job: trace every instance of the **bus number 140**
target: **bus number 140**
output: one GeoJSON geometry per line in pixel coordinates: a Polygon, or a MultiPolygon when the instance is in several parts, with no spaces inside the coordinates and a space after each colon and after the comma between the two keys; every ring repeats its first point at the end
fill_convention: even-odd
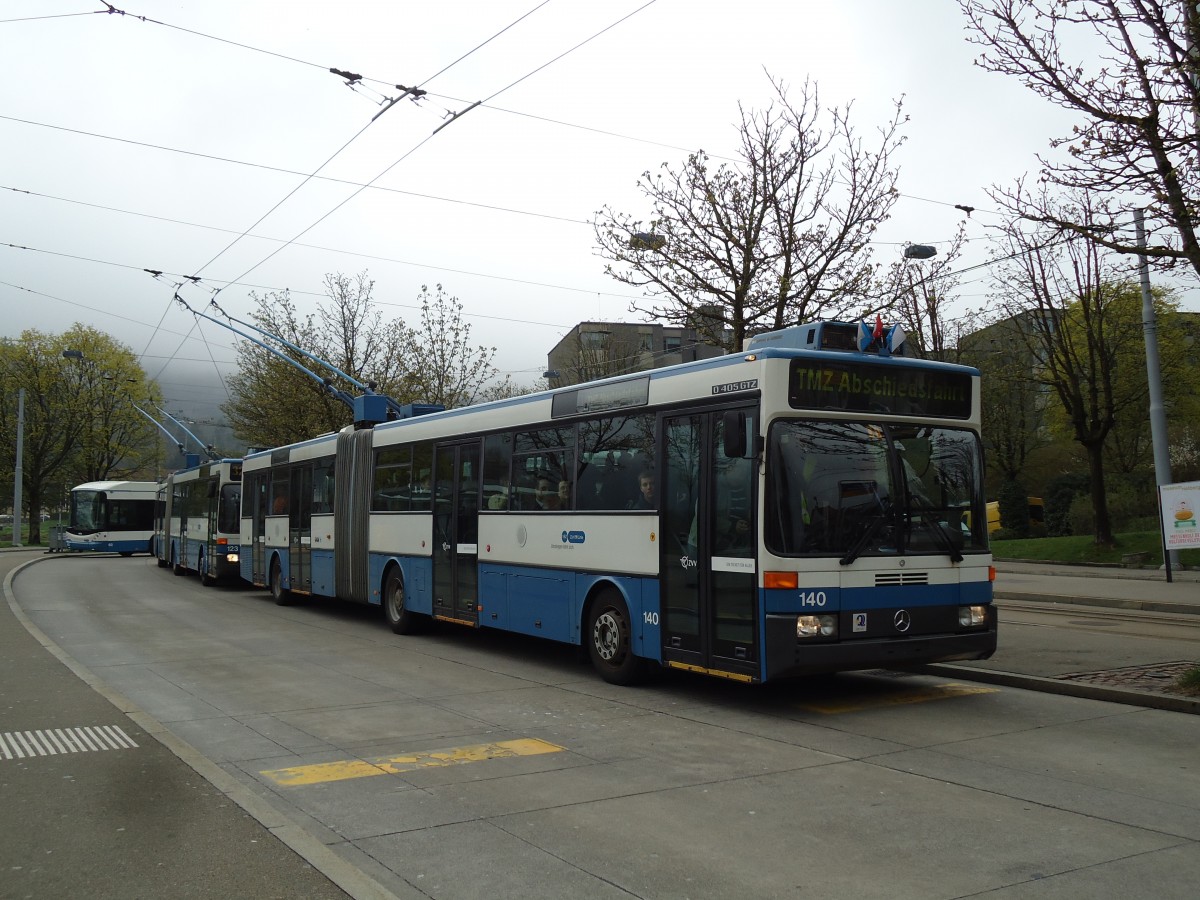
{"type": "Polygon", "coordinates": [[[825,607],[827,600],[826,595],[824,591],[810,591],[806,592],[802,591],[800,594],[800,602],[801,606],[806,606],[825,607]]]}

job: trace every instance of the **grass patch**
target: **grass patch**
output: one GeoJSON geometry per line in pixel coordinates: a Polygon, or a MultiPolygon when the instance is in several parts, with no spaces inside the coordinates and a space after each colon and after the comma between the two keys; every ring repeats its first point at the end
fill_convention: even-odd
{"type": "Polygon", "coordinates": [[[1178,678],[1177,683],[1178,689],[1183,693],[1195,696],[1200,696],[1200,666],[1191,669],[1178,678]]]}
{"type": "MultiPolygon", "coordinates": [[[[992,541],[991,548],[995,559],[1026,560],[1083,564],[1121,564],[1123,555],[1143,552],[1148,554],[1145,565],[1158,567],[1163,564],[1161,538],[1156,531],[1121,534],[1116,536],[1116,547],[1110,548],[1096,546],[1091,535],[992,541]]],[[[1180,563],[1186,567],[1200,567],[1200,549],[1185,549],[1180,551],[1180,563]]]]}

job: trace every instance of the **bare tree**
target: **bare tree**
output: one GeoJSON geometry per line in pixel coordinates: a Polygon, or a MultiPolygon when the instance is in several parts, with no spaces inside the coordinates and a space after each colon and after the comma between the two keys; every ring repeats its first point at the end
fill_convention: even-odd
{"type": "MultiPolygon", "coordinates": [[[[997,249],[996,278],[1001,307],[1014,335],[1023,345],[1033,377],[1045,385],[1058,400],[1074,438],[1087,454],[1096,544],[1113,545],[1105,482],[1105,445],[1120,413],[1133,401],[1120,389],[1117,380],[1117,358],[1121,346],[1130,336],[1122,311],[1121,297],[1131,289],[1127,271],[1118,270],[1100,245],[1080,238],[1054,240],[1052,227],[1034,227],[1015,219],[1006,229],[997,249]]],[[[1060,217],[1094,227],[1093,208],[1087,195],[1056,202],[1043,193],[1037,201],[1060,217]]]]}
{"type": "Polygon", "coordinates": [[[975,317],[970,314],[953,318],[948,317],[950,304],[957,300],[957,290],[961,277],[955,269],[966,244],[965,225],[961,223],[946,251],[928,260],[906,259],[891,264],[887,277],[887,293],[895,298],[895,302],[884,305],[893,310],[906,333],[906,345],[911,355],[944,361],[958,361],[962,337],[974,330],[975,317]]]}
{"type": "Polygon", "coordinates": [[[663,162],[659,174],[644,173],[636,184],[652,208],[648,221],[605,207],[596,214],[595,234],[607,273],[623,283],[648,290],[654,300],[633,304],[634,311],[702,330],[701,339],[735,351],[753,331],[775,329],[822,316],[837,317],[864,306],[874,276],[868,244],[877,227],[887,219],[897,195],[891,156],[904,140],[899,132],[904,119],[901,101],[873,147],[866,147],[849,122],[851,106],[822,110],[816,84],[805,81],[798,102],[791,101],[782,82],[771,80],[776,100],[757,113],[739,106],[739,161],[711,167],[710,157],[700,149],[676,171],[663,162]]]}
{"type": "Polygon", "coordinates": [[[404,336],[405,358],[408,364],[406,379],[412,397],[425,402],[441,404],[449,408],[470,405],[485,397],[500,396],[507,390],[507,376],[498,384],[494,383],[498,373],[493,363],[496,349],[483,346],[472,347],[470,343],[470,325],[462,319],[463,304],[457,298],[448,294],[439,283],[432,294],[424,284],[421,289],[421,319],[417,328],[406,332],[404,336]]]}
{"type": "Polygon", "coordinates": [[[1200,246],[1196,231],[1200,194],[1197,164],[1197,113],[1200,109],[1200,62],[1190,48],[1200,46],[1200,28],[1190,2],[1169,3],[1164,0],[958,0],[968,22],[969,40],[984,49],[976,64],[988,70],[1016,77],[1032,91],[1052,103],[1080,116],[1070,135],[1051,141],[1051,148],[1066,148],[1066,159],[1039,158],[1041,183],[1093,194],[1092,217],[1085,221],[1071,219],[1042,192],[1030,193],[1021,188],[993,188],[992,199],[1020,217],[1085,237],[1121,254],[1139,252],[1129,233],[1115,230],[1128,222],[1128,210],[1134,206],[1146,206],[1147,226],[1153,241],[1146,254],[1161,263],[1184,262],[1200,275],[1200,246]],[[1071,59],[1063,49],[1067,43],[1079,49],[1071,59]]]}
{"type": "Polygon", "coordinates": [[[643,345],[637,327],[622,323],[612,323],[603,325],[603,330],[578,328],[554,350],[552,367],[557,373],[555,381],[556,386],[576,384],[645,369],[650,365],[651,349],[643,345]]]}
{"type": "MultiPolygon", "coordinates": [[[[316,313],[301,317],[287,291],[252,296],[258,306],[251,318],[257,326],[328,362],[362,383],[375,384],[379,391],[401,400],[409,398],[404,336],[408,333],[402,323],[386,322],[371,303],[373,284],[363,273],[353,281],[342,275],[326,275],[327,303],[319,304],[316,313]]],[[[295,365],[249,340],[238,346],[239,372],[226,381],[231,399],[221,406],[238,437],[252,447],[277,447],[349,425],[351,410],[318,381],[296,366],[302,366],[320,377],[330,377],[337,388],[354,394],[355,389],[292,350],[278,347],[295,365]]]]}

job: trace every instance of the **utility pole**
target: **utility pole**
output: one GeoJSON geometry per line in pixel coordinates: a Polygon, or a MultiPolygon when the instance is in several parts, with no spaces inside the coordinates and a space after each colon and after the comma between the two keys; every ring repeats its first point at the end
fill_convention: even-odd
{"type": "MultiPolygon", "coordinates": [[[[1146,353],[1149,394],[1149,412],[1156,480],[1158,487],[1172,483],[1166,418],[1163,400],[1160,362],[1158,349],[1156,316],[1150,285],[1147,255],[1143,252],[1139,256],[1139,275],[1142,299],[1142,320],[1146,353]]],[[[1137,207],[1134,212],[1137,243],[1142,252],[1146,247],[1146,239],[1143,210],[1137,207]]],[[[1178,550],[1169,550],[1168,571],[1180,568],[1178,550]]]]}
{"type": "Polygon", "coordinates": [[[21,386],[18,390],[18,404],[14,474],[13,509],[13,522],[12,545],[16,547],[21,547],[22,506],[23,502],[22,490],[23,486],[23,433],[24,423],[25,389],[21,386]]]}

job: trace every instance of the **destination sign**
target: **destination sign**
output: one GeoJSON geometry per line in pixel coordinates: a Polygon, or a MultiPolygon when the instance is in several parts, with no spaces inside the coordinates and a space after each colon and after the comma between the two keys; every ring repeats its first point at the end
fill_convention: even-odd
{"type": "Polygon", "coordinates": [[[966,419],[971,415],[972,383],[969,373],[924,367],[892,366],[859,363],[849,364],[796,358],[791,364],[789,384],[789,405],[794,408],[945,418],[966,419]]]}

